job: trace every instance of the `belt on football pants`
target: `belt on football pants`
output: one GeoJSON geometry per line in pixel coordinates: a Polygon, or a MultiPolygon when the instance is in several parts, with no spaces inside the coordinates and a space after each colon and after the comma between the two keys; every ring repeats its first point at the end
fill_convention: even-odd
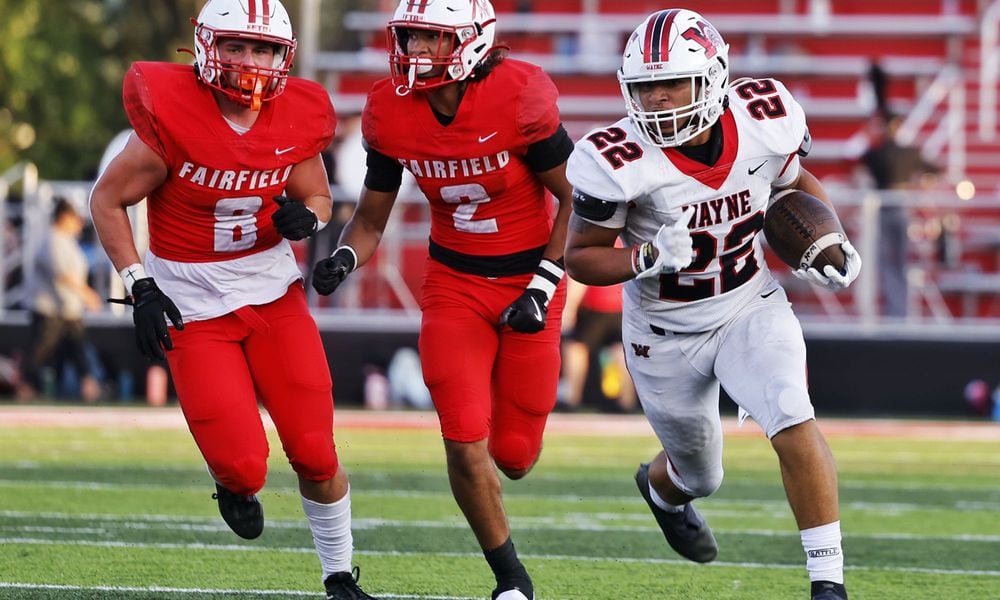
{"type": "Polygon", "coordinates": [[[652,332],[653,333],[660,336],[667,336],[667,331],[660,327],[650,324],[649,327],[652,332]]]}

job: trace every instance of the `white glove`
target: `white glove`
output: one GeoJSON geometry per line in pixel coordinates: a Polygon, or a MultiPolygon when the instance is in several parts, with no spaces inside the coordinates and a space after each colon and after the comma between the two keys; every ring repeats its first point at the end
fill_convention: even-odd
{"type": "Polygon", "coordinates": [[[827,265],[822,273],[814,267],[807,269],[799,269],[792,272],[798,278],[813,284],[821,286],[833,291],[838,291],[846,288],[856,279],[860,272],[862,264],[861,257],[849,241],[845,241],[840,245],[845,255],[845,275],[831,265],[827,265]]]}
{"type": "Polygon", "coordinates": [[[662,274],[673,274],[689,266],[692,260],[693,250],[693,240],[687,227],[686,219],[679,219],[670,225],[662,224],[652,242],[647,242],[640,247],[637,254],[638,260],[633,260],[633,268],[638,279],[658,276],[662,274]],[[642,258],[650,256],[642,247],[650,244],[655,247],[658,253],[656,259],[650,264],[642,258]]]}

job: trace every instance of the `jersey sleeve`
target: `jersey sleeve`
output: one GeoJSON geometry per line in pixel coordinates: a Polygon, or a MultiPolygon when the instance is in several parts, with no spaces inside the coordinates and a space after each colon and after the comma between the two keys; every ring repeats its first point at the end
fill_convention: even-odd
{"type": "Polygon", "coordinates": [[[328,92],[320,85],[311,81],[303,80],[304,88],[307,100],[304,105],[311,107],[315,112],[308,121],[310,125],[308,130],[310,137],[304,150],[306,157],[314,156],[328,147],[331,143],[335,135],[337,122],[336,114],[328,92]]]}
{"type": "Polygon", "coordinates": [[[605,168],[605,161],[599,160],[592,145],[584,137],[576,146],[567,163],[566,177],[573,187],[573,205],[574,213],[591,223],[608,228],[623,228],[626,222],[628,197],[620,184],[605,168]]]}
{"type": "Polygon", "coordinates": [[[558,91],[555,85],[545,72],[540,69],[536,69],[528,75],[517,99],[516,116],[517,129],[527,145],[549,138],[557,131],[560,123],[559,111],[557,105],[558,91]]]}
{"type": "Polygon", "coordinates": [[[160,125],[155,113],[155,109],[147,80],[140,63],[134,63],[125,76],[123,84],[123,104],[129,120],[137,136],[142,141],[162,158],[166,164],[169,164],[167,153],[160,135],[160,125]]]}
{"type": "Polygon", "coordinates": [[[385,149],[378,135],[378,117],[379,109],[378,92],[380,87],[377,83],[370,91],[365,104],[362,114],[362,137],[366,146],[381,153],[385,154],[385,149]]]}
{"type": "Polygon", "coordinates": [[[729,95],[730,103],[733,109],[750,116],[754,120],[756,129],[764,146],[775,154],[787,156],[800,150],[805,146],[808,152],[809,140],[805,114],[801,106],[781,81],[773,79],[746,80],[735,81],[729,95]]]}

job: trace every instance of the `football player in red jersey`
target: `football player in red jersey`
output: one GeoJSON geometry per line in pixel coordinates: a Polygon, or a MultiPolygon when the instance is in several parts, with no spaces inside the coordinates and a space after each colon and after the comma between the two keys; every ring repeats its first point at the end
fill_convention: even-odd
{"type": "Polygon", "coordinates": [[[511,542],[495,465],[511,479],[525,477],[540,455],[544,425],[555,403],[559,372],[560,319],[565,297],[562,257],[571,196],[564,169],[573,144],[560,124],[555,84],[536,66],[505,58],[507,49],[495,46],[496,21],[492,6],[485,0],[401,1],[387,27],[391,77],[372,86],[362,119],[368,152],[366,181],[356,212],[342,233],[338,250],[314,268],[313,286],[322,294],[331,294],[349,272],[368,261],[375,252],[399,189],[403,168],[410,170],[430,203],[432,217],[429,254],[421,297],[422,319],[419,344],[424,377],[440,419],[452,489],[497,579],[493,599],[520,600],[533,598],[532,583],[511,542]],[[547,189],[559,200],[554,217],[547,189]]]}
{"type": "MultiPolygon", "coordinates": [[[[711,562],[719,551],[712,531],[692,503],[717,491],[723,480],[723,428],[719,413],[720,387],[763,429],[777,454],[786,491],[806,556],[811,600],[846,600],[835,460],[816,422],[807,386],[805,345],[801,328],[782,289],[768,269],[759,237],[770,198],[797,188],[828,201],[821,184],[798,161],[810,151],[810,141],[804,111],[782,83],[772,79],[743,79],[729,84],[728,46],[714,27],[699,14],[686,9],[667,9],[648,15],[627,40],[618,76],[628,116],[609,126],[596,129],[579,141],[566,167],[574,202],[565,254],[573,278],[593,286],[624,282],[622,333],[627,365],[644,411],[663,448],[648,464],[641,464],[635,475],[636,484],[671,548],[692,561],[711,562]],[[628,248],[613,247],[620,236],[628,248]]],[[[833,291],[845,289],[859,275],[862,259],[847,240],[838,241],[847,258],[843,272],[831,266],[798,270],[795,275],[833,291]]]]}
{"type": "Polygon", "coordinates": [[[326,90],[313,82],[287,77],[296,44],[288,14],[279,0],[210,0],[203,7],[195,26],[195,68],[176,64],[135,62],[124,80],[124,105],[135,132],[98,181],[91,196],[92,218],[106,252],[123,278],[133,309],[138,348],[149,358],[167,359],[186,421],[215,481],[220,513],[236,534],[251,540],[263,529],[263,509],[256,495],[264,484],[269,448],[257,403],[258,396],[274,422],[287,458],[298,476],[302,502],[320,559],[328,599],[353,600],[372,598],[358,588],[353,570],[349,478],[339,463],[333,439],[332,381],[317,328],[307,309],[301,278],[289,242],[312,235],[331,218],[331,199],[320,151],[330,143],[337,121],[326,90]],[[147,197],[151,249],[142,263],[136,250],[126,208],[147,197]]]}

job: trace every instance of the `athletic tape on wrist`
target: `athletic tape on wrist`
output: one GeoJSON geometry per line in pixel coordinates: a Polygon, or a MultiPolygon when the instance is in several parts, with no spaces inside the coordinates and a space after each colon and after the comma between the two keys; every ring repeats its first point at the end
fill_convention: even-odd
{"type": "Polygon", "coordinates": [[[125,287],[126,296],[131,296],[133,284],[140,279],[148,277],[141,263],[134,263],[120,270],[119,273],[125,287]]]}
{"type": "Polygon", "coordinates": [[[547,300],[551,300],[559,283],[562,279],[565,273],[564,269],[558,262],[547,259],[542,259],[527,287],[529,289],[538,289],[545,293],[547,300]]]}
{"type": "Polygon", "coordinates": [[[649,241],[637,246],[632,247],[631,266],[634,274],[637,275],[644,272],[650,268],[655,264],[655,257],[653,253],[653,244],[649,241]]]}

